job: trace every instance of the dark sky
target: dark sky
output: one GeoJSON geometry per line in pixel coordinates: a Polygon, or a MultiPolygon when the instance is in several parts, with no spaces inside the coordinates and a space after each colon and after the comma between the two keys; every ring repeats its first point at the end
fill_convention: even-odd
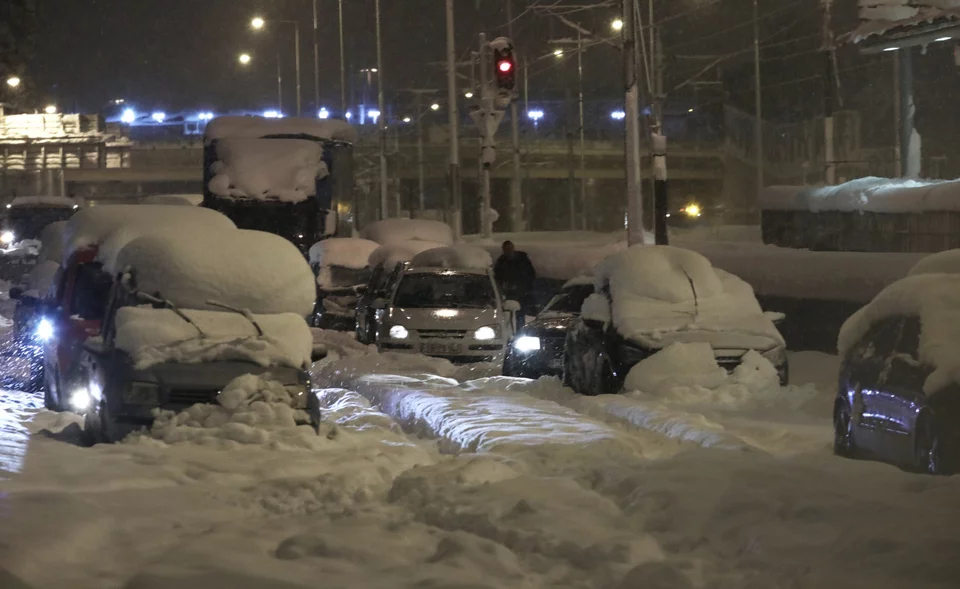
{"type": "MultiPolygon", "coordinates": [[[[275,69],[276,42],[271,34],[255,34],[247,26],[252,15],[302,21],[302,60],[304,105],[313,103],[312,19],[311,0],[38,0],[39,26],[37,58],[31,66],[39,100],[55,100],[68,110],[97,111],[113,98],[125,98],[141,110],[195,108],[258,108],[274,103],[276,94],[275,69]],[[253,54],[257,63],[247,70],[238,66],[236,58],[241,49],[253,54]]],[[[384,57],[387,91],[408,87],[445,87],[442,69],[427,64],[445,59],[444,0],[382,0],[384,57]]],[[[344,0],[348,72],[375,65],[374,0],[344,0]]],[[[482,0],[480,12],[475,9],[475,0],[457,0],[457,50],[461,54],[476,44],[477,33],[502,34],[506,18],[503,0],[482,0]]],[[[337,0],[320,0],[321,102],[334,107],[338,101],[337,0]]],[[[548,51],[546,40],[550,35],[567,36],[570,30],[552,18],[528,16],[517,23],[517,46],[536,56],[548,51]]],[[[619,66],[613,49],[605,46],[589,53],[590,92],[616,95],[619,66]]],[[[293,110],[293,27],[282,26],[280,44],[284,66],[286,111],[293,110]]],[[[536,92],[546,92],[564,80],[556,66],[536,75],[536,92]]],[[[615,9],[592,11],[586,19],[612,19],[615,9]]],[[[518,13],[525,3],[515,2],[518,13]]]]}

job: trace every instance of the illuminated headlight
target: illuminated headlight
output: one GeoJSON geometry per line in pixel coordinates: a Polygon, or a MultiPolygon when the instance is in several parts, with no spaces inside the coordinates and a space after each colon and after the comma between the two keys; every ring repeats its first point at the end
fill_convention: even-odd
{"type": "Polygon", "coordinates": [[[69,404],[72,410],[76,413],[85,413],[92,407],[93,399],[88,389],[83,387],[73,390],[69,399],[69,404]]]}
{"type": "Polygon", "coordinates": [[[304,384],[299,384],[295,385],[288,385],[284,387],[291,398],[291,406],[295,409],[307,409],[307,404],[308,396],[310,393],[308,385],[304,384]]]}
{"type": "Polygon", "coordinates": [[[46,318],[41,318],[36,328],[36,336],[42,341],[48,341],[54,336],[54,328],[52,323],[46,318]]]}
{"type": "Polygon", "coordinates": [[[5,231],[0,234],[0,243],[5,245],[9,245],[15,241],[15,234],[11,231],[5,231]]]}
{"type": "Polygon", "coordinates": [[[400,325],[395,325],[390,327],[389,333],[390,338],[397,339],[404,339],[408,338],[409,334],[408,330],[404,326],[400,325]]]}
{"type": "Polygon", "coordinates": [[[484,326],[477,329],[474,334],[474,338],[481,341],[494,340],[497,336],[497,331],[492,327],[488,326],[484,326]]]}
{"type": "Polygon", "coordinates": [[[159,404],[159,389],[157,384],[145,382],[133,382],[123,395],[123,401],[128,404],[135,405],[151,406],[159,404]]]}
{"type": "Polygon", "coordinates": [[[539,337],[527,336],[522,336],[515,340],[513,346],[517,351],[526,353],[540,350],[541,346],[539,337]]]}

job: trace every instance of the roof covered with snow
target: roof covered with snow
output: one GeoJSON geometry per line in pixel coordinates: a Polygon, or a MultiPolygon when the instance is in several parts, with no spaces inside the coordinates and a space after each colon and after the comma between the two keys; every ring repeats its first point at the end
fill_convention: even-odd
{"type": "MultiPolygon", "coordinates": [[[[305,316],[312,311],[316,295],[313,275],[306,260],[293,244],[278,236],[264,232],[243,230],[220,230],[196,231],[167,230],[140,236],[126,244],[116,258],[112,271],[118,271],[129,267],[136,270],[137,289],[152,294],[157,293],[182,308],[220,310],[212,301],[261,314],[290,313],[305,316]]],[[[192,210],[185,207],[161,207],[165,209],[192,210]]]]}
{"type": "Polygon", "coordinates": [[[398,263],[411,261],[416,256],[421,253],[435,248],[446,247],[446,244],[430,241],[414,240],[394,242],[380,246],[369,256],[369,262],[371,266],[376,266],[382,263],[386,266],[392,266],[398,263]]]}
{"type": "Polygon", "coordinates": [[[173,227],[184,233],[199,233],[220,229],[235,229],[235,224],[223,214],[209,209],[194,207],[180,207],[149,205],[104,205],[82,209],[68,221],[64,233],[64,259],[69,258],[76,249],[93,245],[98,245],[116,231],[123,228],[128,236],[132,237],[144,233],[156,231],[162,228],[173,227]]]}
{"type": "Polygon", "coordinates": [[[916,316],[920,318],[921,328],[918,361],[934,368],[923,388],[928,393],[933,393],[952,383],[960,383],[960,354],[957,349],[960,344],[960,274],[917,274],[903,279],[886,288],[871,302],[862,308],[845,322],[839,334],[838,347],[841,356],[845,356],[867,333],[877,323],[893,316],[916,316]]]}
{"type": "Polygon", "coordinates": [[[174,205],[185,205],[200,206],[204,198],[202,194],[162,194],[146,196],[141,200],[141,204],[174,205]]]}
{"type": "Polygon", "coordinates": [[[475,246],[463,244],[454,245],[427,250],[417,254],[411,261],[411,265],[419,267],[428,267],[450,269],[474,269],[483,270],[492,266],[492,256],[485,250],[475,246]]]}
{"type": "Polygon", "coordinates": [[[81,206],[83,203],[82,199],[58,196],[17,196],[10,202],[11,208],[26,207],[43,207],[72,208],[81,206]]]}
{"type": "Polygon", "coordinates": [[[761,193],[760,204],[763,210],[786,210],[819,212],[823,211],[893,213],[918,213],[928,211],[960,211],[960,180],[946,181],[929,181],[906,179],[890,179],[874,177],[865,177],[835,186],[807,187],[790,187],[780,186],[767,188],[761,193]]]}
{"type": "Polygon", "coordinates": [[[361,269],[369,265],[369,259],[371,254],[381,246],[377,243],[369,240],[358,238],[330,238],[318,242],[309,249],[309,260],[311,265],[326,266],[337,266],[355,269],[361,269]]]}
{"type": "Polygon", "coordinates": [[[859,0],[861,25],[848,35],[850,42],[859,43],[872,37],[904,31],[917,27],[941,23],[954,23],[960,20],[960,1],[956,0],[859,0]]]}
{"type": "Polygon", "coordinates": [[[358,142],[358,134],[355,128],[347,122],[334,119],[317,119],[301,117],[267,118],[254,116],[224,116],[215,118],[208,123],[205,129],[204,138],[206,143],[230,137],[259,138],[270,136],[289,136],[304,135],[321,140],[333,140],[354,143],[358,142]]]}
{"type": "Polygon", "coordinates": [[[213,175],[208,184],[210,191],[217,196],[243,199],[272,200],[295,203],[316,195],[316,182],[330,173],[323,159],[323,146],[313,141],[298,139],[268,139],[233,137],[220,140],[216,148],[217,161],[213,163],[210,169],[213,175]]]}
{"type": "Polygon", "coordinates": [[[453,232],[450,226],[440,221],[417,219],[385,219],[371,224],[363,229],[361,236],[367,239],[383,244],[416,240],[428,241],[445,245],[450,245],[454,243],[453,232]]]}
{"type": "Polygon", "coordinates": [[[764,315],[751,287],[736,276],[714,268],[706,258],[696,252],[668,246],[641,246],[632,247],[608,259],[597,268],[597,283],[601,286],[608,282],[612,301],[612,322],[620,334],[648,346],[657,347],[680,341],[707,341],[716,347],[745,348],[768,348],[783,343],[783,339],[771,321],[764,315]]]}

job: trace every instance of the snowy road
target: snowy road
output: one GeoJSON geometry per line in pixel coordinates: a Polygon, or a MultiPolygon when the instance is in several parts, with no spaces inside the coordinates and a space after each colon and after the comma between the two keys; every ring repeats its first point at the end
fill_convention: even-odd
{"type": "Polygon", "coordinates": [[[828,412],[837,360],[820,354],[793,355],[794,386],[747,398],[734,388],[710,395],[680,389],[668,396],[576,397],[551,378],[533,382],[495,377],[495,366],[460,368],[422,357],[380,356],[342,338],[330,344],[338,359],[314,367],[327,410],[320,437],[308,429],[263,431],[252,437],[225,430],[174,427],[113,446],[80,447],[77,417],[40,410],[40,399],[15,392],[0,393],[0,468],[12,474],[0,474],[0,565],[36,588],[282,587],[587,587],[592,588],[955,587],[960,571],[955,555],[960,547],[960,479],[911,475],[885,465],[841,460],[830,455],[828,412]]]}

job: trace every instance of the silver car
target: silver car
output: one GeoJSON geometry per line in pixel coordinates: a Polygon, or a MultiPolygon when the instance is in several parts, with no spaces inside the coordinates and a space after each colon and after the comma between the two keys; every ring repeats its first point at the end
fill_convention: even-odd
{"type": "Polygon", "coordinates": [[[445,358],[458,363],[490,361],[500,358],[515,329],[515,318],[521,307],[517,301],[502,301],[490,269],[444,269],[433,267],[417,267],[400,263],[393,273],[380,298],[373,300],[373,329],[378,350],[415,353],[445,358]]]}

